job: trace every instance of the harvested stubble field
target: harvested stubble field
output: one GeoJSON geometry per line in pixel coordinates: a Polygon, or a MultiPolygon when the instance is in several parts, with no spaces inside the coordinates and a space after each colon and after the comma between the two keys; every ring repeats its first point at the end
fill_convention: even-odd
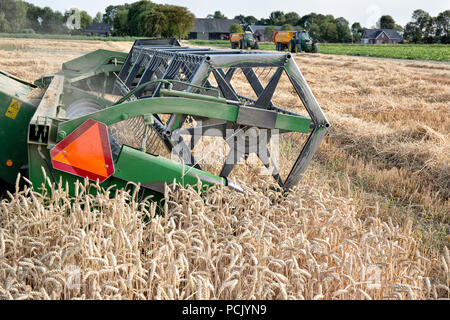
{"type": "MultiPolygon", "coordinates": [[[[299,54],[294,57],[333,127],[298,187],[286,196],[270,191],[266,177],[254,176],[249,179],[260,188],[256,191],[248,188],[244,195],[213,187],[201,196],[191,188],[167,193],[163,216],[154,216],[155,205],[148,201],[137,202],[134,195],[123,192],[111,198],[108,190],[96,197],[88,196],[83,185],[78,185],[78,196],[71,203],[63,189],[57,189],[50,198],[29,189],[18,190],[0,203],[0,297],[18,299],[74,298],[131,299],[431,299],[450,297],[449,217],[450,173],[450,65],[338,56],[299,54]],[[144,222],[143,213],[155,218],[144,222]]],[[[33,80],[43,74],[56,72],[63,62],[98,48],[128,51],[132,43],[113,42],[0,39],[0,48],[0,68],[28,80],[33,80]]],[[[274,102],[283,107],[296,107],[295,102],[281,92],[274,102]]],[[[239,171],[236,176],[249,176],[245,171],[239,171]]],[[[280,87],[289,90],[285,80],[280,87]]]]}

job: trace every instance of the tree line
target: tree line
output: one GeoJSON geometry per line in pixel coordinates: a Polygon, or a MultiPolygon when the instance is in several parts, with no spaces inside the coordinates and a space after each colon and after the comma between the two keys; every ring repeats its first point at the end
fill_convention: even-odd
{"type": "MultiPolygon", "coordinates": [[[[9,33],[31,33],[54,34],[60,34],[69,33],[70,31],[65,23],[71,14],[69,11],[63,14],[61,12],[52,10],[50,7],[46,7],[42,8],[33,4],[24,1],[16,0],[0,0],[0,32],[9,33]]],[[[81,28],[85,28],[90,25],[93,21],[92,17],[85,11],[80,11],[81,28]]]]}
{"type": "MultiPolygon", "coordinates": [[[[66,26],[66,22],[73,12],[57,12],[48,7],[42,8],[22,0],[0,0],[0,32],[11,33],[79,34],[94,22],[102,22],[107,23],[112,27],[111,34],[117,36],[170,37],[185,38],[193,27],[195,18],[194,14],[184,7],[172,5],[157,4],[147,0],[141,0],[130,4],[116,5],[111,5],[105,8],[105,14],[98,12],[95,17],[91,17],[86,11],[80,11],[81,30],[71,30],[66,26]]],[[[358,21],[351,24],[343,17],[313,13],[302,16],[295,12],[274,11],[266,18],[257,19],[253,16],[238,15],[233,18],[239,21],[244,30],[251,24],[266,25],[265,37],[270,39],[275,29],[273,26],[281,26],[282,30],[308,29],[313,39],[321,42],[340,43],[359,42],[363,33],[364,29],[358,21]]],[[[415,10],[412,15],[412,20],[403,27],[397,24],[391,16],[387,15],[382,16],[374,27],[388,29],[396,29],[406,41],[414,43],[450,43],[449,27],[450,23],[450,10],[443,11],[435,17],[423,10],[415,10]]],[[[225,15],[218,10],[206,18],[227,19],[225,15]]],[[[233,26],[233,31],[242,31],[238,26],[233,26]]]]}
{"type": "Polygon", "coordinates": [[[147,0],[142,0],[131,4],[117,5],[111,5],[106,8],[103,17],[103,21],[113,27],[113,35],[122,36],[170,37],[185,38],[189,32],[194,26],[194,22],[195,18],[194,14],[184,7],[172,5],[165,5],[153,3],[147,0]]]}
{"type": "Polygon", "coordinates": [[[186,8],[181,6],[157,4],[147,0],[141,0],[133,3],[106,7],[104,14],[98,12],[93,19],[86,11],[80,11],[80,30],[72,30],[67,27],[66,22],[72,15],[73,11],[66,11],[64,14],[58,11],[54,11],[49,7],[42,8],[27,2],[19,0],[0,0],[0,32],[9,33],[24,33],[61,34],[79,34],[94,22],[101,22],[108,23],[112,28],[112,35],[119,36],[169,37],[185,38],[194,25],[195,15],[186,8]]]}

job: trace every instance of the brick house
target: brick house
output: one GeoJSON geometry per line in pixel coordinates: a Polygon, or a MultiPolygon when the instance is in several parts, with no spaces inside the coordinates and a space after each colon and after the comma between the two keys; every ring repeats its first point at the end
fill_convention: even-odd
{"type": "Polygon", "coordinates": [[[404,39],[400,36],[396,30],[392,29],[365,29],[365,30],[361,39],[361,44],[397,44],[404,39]]]}

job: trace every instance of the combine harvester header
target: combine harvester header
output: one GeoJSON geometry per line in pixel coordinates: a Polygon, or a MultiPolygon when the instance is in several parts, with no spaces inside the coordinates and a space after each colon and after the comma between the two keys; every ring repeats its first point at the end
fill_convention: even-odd
{"type": "Polygon", "coordinates": [[[0,73],[0,142],[2,149],[0,156],[0,179],[13,184],[20,171],[38,188],[45,183],[45,176],[55,183],[67,183],[72,192],[74,182],[81,177],[100,182],[102,187],[130,187],[129,182],[139,183],[150,194],[161,194],[174,180],[184,185],[196,185],[199,178],[205,185],[222,184],[240,190],[228,177],[237,162],[254,152],[283,189],[287,190],[297,185],[328,129],[329,124],[290,53],[273,53],[230,51],[183,47],[174,39],[136,40],[129,54],[114,51],[98,50],[63,64],[62,71],[57,74],[43,77],[31,84],[4,72],[0,73]],[[262,138],[263,129],[278,130],[280,135],[291,132],[309,134],[286,178],[282,178],[262,138]],[[192,150],[202,137],[210,135],[224,139],[230,149],[218,173],[214,174],[202,169],[192,150]],[[289,78],[294,91],[300,98],[309,114],[309,118],[275,106],[271,100],[283,72],[289,78]],[[252,98],[243,94],[231,83],[237,73],[241,73],[252,89],[252,98]],[[264,87],[256,70],[275,70],[264,87]],[[233,130],[232,140],[242,142],[243,148],[232,144],[226,132],[233,130]],[[251,146],[250,137],[256,137],[257,149],[251,146]],[[36,99],[34,92],[43,91],[36,99]]]}

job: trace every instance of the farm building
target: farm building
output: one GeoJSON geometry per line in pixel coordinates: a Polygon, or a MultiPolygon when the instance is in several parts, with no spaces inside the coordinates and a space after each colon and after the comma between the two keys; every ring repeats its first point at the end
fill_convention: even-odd
{"type": "Polygon", "coordinates": [[[231,19],[220,19],[202,18],[195,20],[195,27],[190,32],[188,37],[189,39],[210,40],[228,40],[229,38],[230,31],[229,31],[232,24],[239,24],[239,20],[231,19]]]}
{"type": "Polygon", "coordinates": [[[110,28],[109,24],[105,23],[93,23],[93,24],[85,29],[85,34],[89,36],[102,36],[106,37],[110,36],[110,28]]]}
{"type": "MultiPolygon", "coordinates": [[[[263,41],[272,41],[272,39],[265,39],[264,32],[267,27],[270,27],[267,25],[251,25],[247,27],[246,31],[250,31],[258,41],[262,42],[263,41]]],[[[274,26],[275,28],[275,30],[281,30],[281,26],[274,26]]]]}
{"type": "Polygon", "coordinates": [[[361,44],[398,44],[403,38],[399,35],[397,31],[393,29],[365,29],[364,33],[361,39],[361,44]]]}

